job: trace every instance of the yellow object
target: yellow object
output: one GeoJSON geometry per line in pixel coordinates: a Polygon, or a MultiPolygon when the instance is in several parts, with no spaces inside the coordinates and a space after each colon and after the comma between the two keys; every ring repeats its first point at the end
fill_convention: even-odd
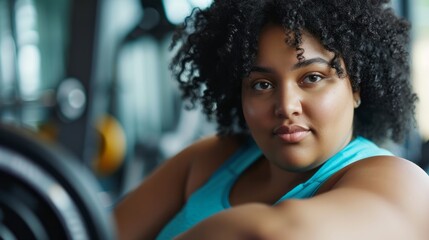
{"type": "Polygon", "coordinates": [[[102,175],[107,175],[112,173],[116,171],[120,166],[122,164],[125,157],[126,147],[126,139],[125,134],[121,125],[113,116],[104,116],[98,123],[96,127],[98,133],[100,138],[99,154],[93,162],[93,166],[96,173],[102,175]]]}
{"type": "Polygon", "coordinates": [[[51,122],[44,122],[46,123],[42,123],[38,128],[37,132],[39,136],[40,137],[45,140],[50,142],[54,142],[58,134],[58,130],[56,126],[51,122]]]}

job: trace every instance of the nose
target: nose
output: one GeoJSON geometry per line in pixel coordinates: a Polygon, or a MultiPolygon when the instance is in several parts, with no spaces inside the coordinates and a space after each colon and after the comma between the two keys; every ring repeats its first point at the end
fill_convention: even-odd
{"type": "Polygon", "coordinates": [[[275,109],[274,113],[276,117],[290,119],[301,115],[303,110],[302,105],[302,94],[300,94],[300,89],[290,85],[280,88],[276,94],[276,98],[275,109]]]}

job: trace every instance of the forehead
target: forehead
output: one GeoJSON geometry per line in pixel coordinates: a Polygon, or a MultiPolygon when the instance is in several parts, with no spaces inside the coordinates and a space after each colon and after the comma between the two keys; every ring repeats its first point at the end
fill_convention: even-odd
{"type": "MultiPolygon", "coordinates": [[[[268,24],[262,28],[259,36],[258,53],[258,58],[259,60],[269,55],[276,55],[285,53],[289,55],[293,54],[296,59],[298,53],[295,47],[287,44],[287,39],[293,36],[286,36],[285,31],[281,26],[272,24],[268,24]]],[[[334,58],[334,53],[330,52],[322,45],[318,39],[306,31],[302,31],[301,36],[301,45],[298,47],[304,50],[303,55],[306,59],[316,57],[324,57],[330,59],[334,58]]]]}

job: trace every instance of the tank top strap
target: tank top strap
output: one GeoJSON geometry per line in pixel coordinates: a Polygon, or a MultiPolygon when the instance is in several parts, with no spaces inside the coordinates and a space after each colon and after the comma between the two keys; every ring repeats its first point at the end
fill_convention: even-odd
{"type": "Polygon", "coordinates": [[[389,156],[393,155],[390,151],[380,148],[368,139],[361,137],[357,137],[339,152],[327,160],[317,171],[312,177],[305,182],[298,185],[290,191],[288,192],[280,199],[275,203],[277,204],[287,199],[296,198],[308,198],[313,196],[325,181],[329,179],[334,174],[345,167],[355,162],[369,157],[385,155],[385,156],[389,156]]]}
{"type": "Polygon", "coordinates": [[[321,182],[326,180],[333,174],[339,170],[350,164],[362,159],[375,156],[386,155],[393,155],[392,153],[384,149],[380,148],[372,142],[367,139],[363,137],[358,136],[352,141],[343,149],[325,162],[321,168],[310,178],[308,182],[317,181],[321,182]]]}
{"type": "Polygon", "coordinates": [[[253,163],[262,155],[261,151],[253,140],[249,139],[219,168],[212,176],[213,179],[217,177],[220,174],[227,172],[232,175],[237,176],[239,175],[253,163]]]}

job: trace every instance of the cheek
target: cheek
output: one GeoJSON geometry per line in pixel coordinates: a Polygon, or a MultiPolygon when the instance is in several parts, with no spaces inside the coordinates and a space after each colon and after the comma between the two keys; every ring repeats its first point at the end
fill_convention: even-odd
{"type": "Polygon", "coordinates": [[[317,104],[312,105],[313,118],[317,118],[320,124],[328,124],[334,127],[339,127],[338,124],[350,125],[353,118],[353,106],[352,95],[342,89],[336,89],[322,96],[317,99],[317,104]]]}
{"type": "Polygon", "coordinates": [[[249,127],[253,126],[253,125],[261,123],[262,120],[266,118],[269,110],[269,106],[257,101],[253,101],[250,99],[243,98],[242,109],[244,117],[249,127]]]}
{"type": "Polygon", "coordinates": [[[254,117],[258,115],[258,109],[253,106],[254,105],[249,104],[245,103],[247,104],[243,104],[243,111],[245,118],[250,118],[254,117]]]}
{"type": "Polygon", "coordinates": [[[260,114],[258,108],[253,105],[246,102],[247,103],[243,103],[243,114],[246,122],[249,127],[252,128],[253,122],[255,122],[256,119],[259,118],[260,114]]]}

